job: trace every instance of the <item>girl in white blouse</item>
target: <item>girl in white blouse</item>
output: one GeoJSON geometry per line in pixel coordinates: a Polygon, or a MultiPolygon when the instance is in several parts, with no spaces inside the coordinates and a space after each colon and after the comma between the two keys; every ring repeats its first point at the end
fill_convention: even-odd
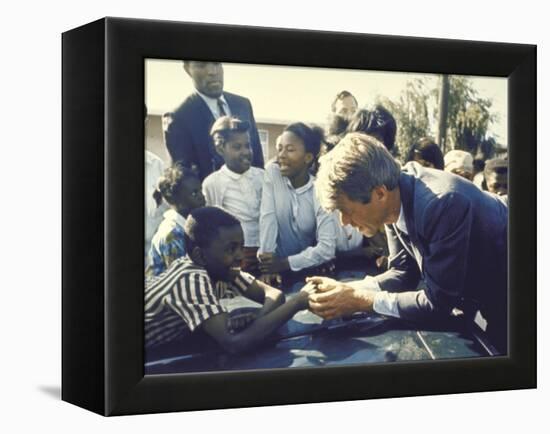
{"type": "Polygon", "coordinates": [[[320,266],[332,260],[335,254],[336,236],[335,220],[332,215],[325,212],[320,206],[315,193],[314,176],[310,174],[310,168],[318,156],[323,138],[323,131],[317,127],[311,127],[299,122],[287,126],[277,142],[277,160],[267,165],[262,190],[262,197],[260,217],[260,247],[258,253],[260,267],[264,280],[271,281],[272,277],[288,271],[297,271],[320,266]]]}

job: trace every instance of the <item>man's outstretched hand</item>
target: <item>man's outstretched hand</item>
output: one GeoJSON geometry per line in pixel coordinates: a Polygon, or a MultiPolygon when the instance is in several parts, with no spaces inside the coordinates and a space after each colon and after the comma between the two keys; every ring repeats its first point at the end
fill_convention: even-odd
{"type": "Polygon", "coordinates": [[[368,312],[372,311],[373,301],[373,293],[368,291],[354,289],[350,286],[330,278],[319,276],[315,276],[306,278],[306,282],[313,285],[316,292],[309,295],[309,310],[325,319],[332,319],[344,316],[349,316],[356,312],[368,312]]]}

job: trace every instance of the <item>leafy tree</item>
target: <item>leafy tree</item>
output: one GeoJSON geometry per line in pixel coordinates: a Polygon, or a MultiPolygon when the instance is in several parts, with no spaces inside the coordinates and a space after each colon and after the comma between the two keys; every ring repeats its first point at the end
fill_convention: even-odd
{"type": "Polygon", "coordinates": [[[416,79],[407,83],[406,88],[401,94],[398,101],[394,102],[387,98],[379,98],[378,102],[390,111],[396,120],[397,126],[396,143],[400,156],[406,156],[411,145],[416,141],[423,137],[430,135],[430,119],[428,108],[430,101],[434,96],[434,90],[428,89],[425,79],[416,79]]]}
{"type": "Polygon", "coordinates": [[[455,76],[450,76],[450,91],[448,105],[447,134],[447,140],[453,149],[462,149],[476,155],[481,144],[487,140],[487,132],[489,123],[495,120],[495,115],[489,112],[493,102],[489,99],[481,98],[473,87],[471,81],[467,77],[455,76]]]}
{"type": "MultiPolygon", "coordinates": [[[[494,153],[494,139],[486,137],[489,123],[495,120],[495,115],[490,112],[492,100],[481,98],[474,88],[470,79],[460,76],[449,76],[448,115],[447,119],[446,142],[450,147],[443,152],[453,149],[461,149],[471,152],[474,156],[480,151],[486,159],[494,153]]],[[[395,117],[397,124],[397,130],[396,143],[401,157],[406,156],[410,146],[422,137],[430,136],[435,137],[439,112],[439,85],[434,86],[432,81],[424,79],[415,79],[407,83],[406,88],[401,94],[398,101],[393,101],[387,98],[379,98],[378,102],[387,108],[395,117]]]]}

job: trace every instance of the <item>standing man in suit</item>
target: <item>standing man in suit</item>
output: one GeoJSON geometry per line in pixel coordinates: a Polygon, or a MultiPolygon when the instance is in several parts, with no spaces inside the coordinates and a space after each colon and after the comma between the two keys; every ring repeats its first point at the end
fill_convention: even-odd
{"type": "Polygon", "coordinates": [[[478,310],[486,321],[486,331],[494,346],[503,354],[507,352],[507,230],[508,208],[498,196],[480,190],[472,183],[456,175],[424,167],[412,161],[402,169],[386,149],[374,138],[361,133],[347,134],[337,147],[322,159],[316,185],[321,204],[327,210],[339,209],[342,224],[350,224],[369,237],[385,224],[389,247],[389,269],[383,274],[357,282],[345,283],[322,277],[307,278],[317,286],[318,293],[310,296],[310,309],[315,313],[328,319],[350,314],[359,311],[372,312],[412,320],[444,323],[455,308],[460,309],[472,321],[478,310]],[[418,290],[418,284],[422,276],[426,289],[418,290]]]}
{"type": "Polygon", "coordinates": [[[246,98],[223,91],[224,84],[223,67],[220,62],[183,61],[183,68],[192,80],[196,91],[187,97],[179,107],[172,115],[172,120],[166,132],[166,145],[173,162],[179,161],[185,166],[197,165],[201,180],[218,169],[223,165],[223,159],[216,151],[209,131],[216,119],[226,115],[236,117],[250,124],[250,144],[253,152],[252,165],[263,169],[264,162],[262,149],[250,101],[246,98]]]}

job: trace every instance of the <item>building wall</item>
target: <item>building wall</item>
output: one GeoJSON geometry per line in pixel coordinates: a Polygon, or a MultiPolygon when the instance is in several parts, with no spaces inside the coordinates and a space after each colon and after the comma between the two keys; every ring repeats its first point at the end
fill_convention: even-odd
{"type": "Polygon", "coordinates": [[[170,165],[171,160],[165,145],[162,128],[162,120],[160,115],[153,115],[149,114],[146,129],[146,139],[145,148],[156,155],[161,158],[166,166],[170,165]]]}
{"type": "MultiPolygon", "coordinates": [[[[155,115],[149,114],[146,130],[146,149],[155,154],[162,159],[166,166],[170,164],[171,160],[165,145],[162,128],[162,117],[159,115],[155,115]]],[[[267,133],[267,146],[263,146],[264,150],[264,159],[266,162],[276,155],[276,140],[278,136],[282,134],[286,124],[280,124],[269,122],[257,122],[257,126],[258,130],[267,133]]]]}
{"type": "Polygon", "coordinates": [[[267,147],[264,147],[264,159],[266,162],[272,158],[276,156],[276,140],[279,135],[281,135],[286,125],[287,124],[281,124],[262,122],[257,122],[257,127],[261,137],[261,131],[267,131],[268,139],[267,147]]]}

